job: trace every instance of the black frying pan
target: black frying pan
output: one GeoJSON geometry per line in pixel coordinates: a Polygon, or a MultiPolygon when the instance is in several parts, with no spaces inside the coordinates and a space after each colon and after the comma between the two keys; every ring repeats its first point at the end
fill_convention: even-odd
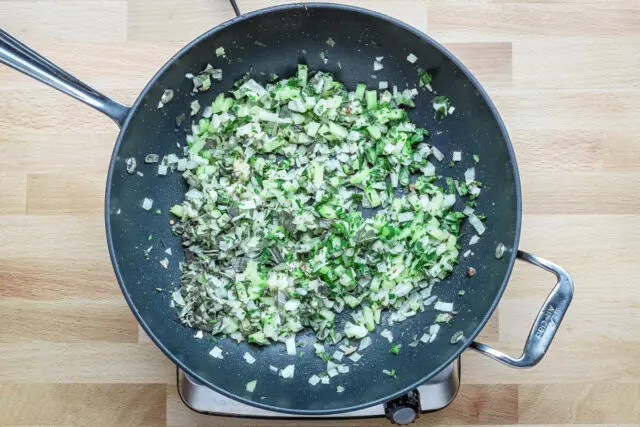
{"type": "MultiPolygon", "coordinates": [[[[499,115],[479,83],[455,57],[423,33],[399,21],[372,11],[348,6],[307,3],[273,7],[240,16],[213,29],[191,42],[164,65],[145,87],[132,107],[124,106],[91,89],[5,33],[0,31],[0,61],[83,101],[112,118],[121,128],[113,153],[107,178],[105,213],[108,247],[117,278],[125,297],[140,324],[162,351],[187,373],[225,395],[262,408],[300,414],[326,414],[363,408],[401,395],[439,372],[469,346],[513,367],[531,367],[539,361],[548,348],[572,297],[572,281],[562,268],[518,250],[521,214],[521,197],[519,179],[512,146],[499,115]],[[468,159],[475,152],[482,158],[476,176],[485,184],[476,210],[487,215],[487,230],[469,258],[462,258],[452,277],[439,284],[435,293],[444,301],[455,301],[456,316],[434,343],[411,348],[406,345],[433,323],[435,313],[430,309],[390,329],[404,350],[397,356],[389,354],[389,343],[376,333],[361,362],[351,367],[350,373],[336,377],[330,386],[311,386],[307,381],[311,375],[325,370],[324,364],[313,355],[312,334],[298,334],[305,357],[288,356],[280,344],[259,348],[222,339],[217,343],[227,353],[223,361],[208,356],[212,342],[193,339],[193,331],[178,323],[176,311],[170,307],[170,292],[156,292],[155,287],[174,290],[180,285],[177,261],[182,255],[179,239],[173,236],[168,225],[168,207],[182,200],[185,188],[179,174],[157,177],[154,166],[145,166],[141,160],[150,152],[164,155],[177,152],[176,141],[183,141],[189,122],[177,127],[175,117],[187,110],[192,99],[191,84],[183,75],[201,70],[208,63],[224,70],[224,80],[199,98],[202,105],[210,103],[219,91],[231,90],[233,82],[251,69],[256,79],[266,81],[268,74],[292,75],[300,61],[308,64],[310,69],[331,71],[350,88],[363,81],[371,87],[383,79],[402,88],[417,84],[416,67],[405,59],[412,52],[433,76],[433,88],[450,98],[457,111],[444,121],[435,121],[429,93],[420,94],[410,115],[415,123],[432,131],[431,142],[449,156],[453,150],[462,150],[468,159]],[[491,348],[472,341],[490,317],[502,295],[517,257],[553,272],[559,280],[534,323],[522,357],[514,359],[491,348]],[[175,252],[168,271],[158,263],[165,255],[157,247],[148,261],[142,254],[151,233],[175,252]],[[294,362],[295,378],[286,380],[271,373],[269,364],[281,368],[294,362]],[[130,175],[125,171],[125,158],[136,157],[144,176],[130,175]],[[152,198],[164,213],[157,216],[140,208],[144,197],[152,198]],[[159,111],[156,106],[165,88],[175,89],[175,99],[159,111]],[[371,78],[373,57],[384,56],[384,69],[371,78]],[[248,366],[241,356],[248,350],[257,355],[257,363],[248,366]],[[456,345],[449,343],[452,333],[463,330],[465,339],[456,345]],[[501,242],[508,250],[500,261],[494,255],[496,245],[501,242]],[[229,60],[215,57],[214,48],[224,45],[229,60]],[[254,393],[245,392],[245,383],[255,379],[259,382],[254,393]],[[473,266],[478,274],[472,279],[465,277],[466,267],[473,266]],[[382,369],[396,369],[397,380],[384,375],[382,369]],[[319,54],[324,50],[329,60],[325,65],[319,54]],[[338,383],[346,388],[344,393],[335,393],[338,383]],[[329,37],[336,41],[335,48],[325,44],[329,37]],[[464,298],[457,296],[459,290],[465,290],[464,298]]],[[[438,172],[459,177],[469,165],[464,163],[450,169],[442,162],[438,172]]],[[[462,232],[474,234],[468,224],[462,232]]]]}

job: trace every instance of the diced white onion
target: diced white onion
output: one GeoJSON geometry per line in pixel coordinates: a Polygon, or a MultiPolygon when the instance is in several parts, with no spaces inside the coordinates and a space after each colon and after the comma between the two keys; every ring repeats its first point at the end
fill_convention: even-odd
{"type": "Polygon", "coordinates": [[[352,362],[356,363],[363,357],[358,353],[356,352],[349,356],[349,358],[352,362]]]}
{"type": "Polygon", "coordinates": [[[417,56],[412,53],[410,53],[407,57],[407,61],[411,63],[415,63],[417,60],[418,59],[417,56]]]}
{"type": "Polygon", "coordinates": [[[361,325],[356,325],[350,322],[347,322],[344,327],[344,331],[348,338],[361,338],[365,337],[368,333],[367,328],[361,325]]]}
{"type": "Polygon", "coordinates": [[[367,336],[360,341],[360,343],[358,349],[360,351],[362,351],[368,347],[372,344],[372,340],[371,337],[367,336]]]}
{"type": "Polygon", "coordinates": [[[420,341],[424,343],[428,343],[430,340],[430,335],[427,333],[424,333],[420,339],[420,341]]]}
{"type": "Polygon", "coordinates": [[[429,341],[430,343],[434,341],[440,329],[440,325],[436,324],[430,326],[429,333],[430,337],[429,341]]]}
{"type": "Polygon", "coordinates": [[[153,204],[153,200],[148,198],[144,198],[142,204],[142,208],[148,211],[152,208],[153,204]]]}
{"type": "Polygon", "coordinates": [[[467,217],[468,216],[474,213],[474,209],[468,206],[464,206],[466,207],[463,210],[463,215],[464,213],[467,217]]]}
{"type": "Polygon", "coordinates": [[[469,256],[471,254],[471,250],[467,249],[469,250],[467,250],[463,253],[463,257],[465,257],[465,258],[469,256]]]}
{"type": "Polygon", "coordinates": [[[337,350],[333,353],[332,358],[338,361],[341,361],[344,355],[345,354],[338,350],[337,350]]]}
{"type": "Polygon", "coordinates": [[[166,269],[168,269],[169,261],[166,257],[162,260],[158,262],[166,269]]]}
{"type": "Polygon", "coordinates": [[[453,310],[453,303],[439,301],[435,303],[434,308],[436,310],[446,312],[452,312],[453,310]]]}
{"type": "Polygon", "coordinates": [[[430,305],[437,300],[437,298],[436,294],[425,299],[423,303],[424,306],[428,306],[430,305]]]}
{"type": "Polygon", "coordinates": [[[448,208],[454,205],[456,201],[456,195],[454,194],[448,194],[444,196],[443,207],[448,208]]]}
{"type": "Polygon", "coordinates": [[[171,255],[172,255],[172,250],[171,248],[167,248],[165,251],[166,254],[171,255]]]}
{"type": "Polygon", "coordinates": [[[316,376],[318,375],[313,375],[309,378],[308,382],[312,385],[314,386],[317,385],[320,381],[320,377],[316,376]]]}
{"type": "MultiPolygon", "coordinates": [[[[413,220],[415,215],[414,214],[413,212],[403,212],[398,215],[398,222],[408,222],[413,220]]],[[[454,197],[454,202],[455,200],[455,195],[454,197]]]]}
{"type": "Polygon", "coordinates": [[[270,371],[277,373],[279,370],[278,368],[272,365],[269,366],[270,371]]]}
{"type": "Polygon", "coordinates": [[[172,302],[173,300],[177,305],[181,306],[183,306],[186,304],[179,290],[176,291],[171,294],[172,298],[172,302]]]}
{"type": "Polygon", "coordinates": [[[336,391],[338,392],[336,393],[340,393],[344,392],[345,388],[342,386],[337,386],[336,391]]]}
{"type": "Polygon", "coordinates": [[[340,345],[339,347],[342,352],[346,355],[352,354],[352,353],[356,351],[357,347],[353,346],[348,347],[344,345],[340,345]]]}
{"type": "Polygon", "coordinates": [[[467,184],[468,185],[475,181],[475,169],[476,168],[472,167],[468,169],[467,169],[464,174],[465,178],[465,181],[467,184]]]}
{"type": "Polygon", "coordinates": [[[321,379],[321,383],[324,384],[329,384],[330,382],[330,378],[327,376],[323,376],[321,379]]]}
{"type": "Polygon", "coordinates": [[[431,151],[436,159],[441,162],[444,158],[445,157],[443,153],[434,146],[432,146],[431,149],[431,151]]]}
{"type": "Polygon", "coordinates": [[[473,214],[468,217],[468,219],[470,223],[474,228],[478,234],[478,235],[482,235],[485,231],[486,229],[482,222],[481,221],[476,215],[473,214]]]}
{"type": "Polygon", "coordinates": [[[337,369],[339,373],[348,373],[350,369],[349,366],[345,365],[338,365],[337,369]]]}
{"type": "Polygon", "coordinates": [[[203,337],[203,331],[199,330],[198,330],[194,336],[194,338],[198,339],[202,339],[203,337]]]}
{"type": "Polygon", "coordinates": [[[469,245],[473,245],[477,243],[479,240],[479,236],[477,235],[475,235],[471,237],[469,241],[469,245]]]}
{"type": "Polygon", "coordinates": [[[296,355],[295,334],[288,336],[285,341],[286,349],[288,355],[296,355]]]}
{"type": "Polygon", "coordinates": [[[375,71],[379,71],[379,70],[383,69],[383,67],[382,63],[375,61],[373,65],[374,72],[375,71]]]}
{"type": "Polygon", "coordinates": [[[388,82],[386,81],[380,81],[379,84],[379,90],[384,90],[388,89],[388,82]]]}
{"type": "Polygon", "coordinates": [[[280,375],[284,378],[293,378],[295,369],[295,365],[289,365],[283,369],[280,373],[280,375]]]}
{"type": "Polygon", "coordinates": [[[243,357],[245,361],[249,364],[251,364],[255,363],[256,359],[250,354],[247,352],[245,352],[243,357]]]}
{"type": "Polygon", "coordinates": [[[379,334],[383,337],[387,339],[390,343],[393,342],[393,335],[391,331],[387,329],[385,329],[379,334]]]}
{"type": "Polygon", "coordinates": [[[164,165],[159,165],[158,167],[157,174],[163,176],[167,175],[168,171],[168,166],[164,165]]]}
{"type": "Polygon", "coordinates": [[[327,371],[327,374],[330,376],[328,377],[333,377],[338,375],[338,373],[337,369],[331,369],[327,371]]]}
{"type": "Polygon", "coordinates": [[[452,157],[452,159],[454,162],[461,161],[461,154],[463,154],[459,151],[454,151],[452,157]]]}
{"type": "Polygon", "coordinates": [[[421,172],[426,176],[434,176],[435,174],[435,167],[432,163],[428,162],[427,161],[427,165],[421,168],[421,172]]]}
{"type": "Polygon", "coordinates": [[[257,382],[257,380],[255,380],[248,382],[246,385],[246,390],[249,392],[253,392],[255,389],[257,382]]]}
{"type": "Polygon", "coordinates": [[[223,359],[224,357],[222,351],[222,349],[217,346],[216,346],[208,353],[213,357],[219,359],[223,359]]]}

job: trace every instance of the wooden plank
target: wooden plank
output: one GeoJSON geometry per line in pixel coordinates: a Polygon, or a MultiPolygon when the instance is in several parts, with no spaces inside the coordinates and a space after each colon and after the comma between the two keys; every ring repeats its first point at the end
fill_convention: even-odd
{"type": "Polygon", "coordinates": [[[488,85],[491,87],[511,86],[512,80],[512,43],[508,42],[488,43],[473,43],[448,43],[444,46],[450,50],[464,64],[483,85],[488,85]]]}
{"type": "Polygon", "coordinates": [[[185,44],[216,25],[235,16],[229,2],[222,0],[193,0],[183,1],[178,5],[170,0],[155,0],[152,5],[146,0],[129,0],[127,14],[127,41],[178,41],[185,44]]]}
{"type": "Polygon", "coordinates": [[[22,214],[26,213],[27,185],[27,175],[20,173],[14,173],[0,172],[0,181],[3,185],[0,188],[0,200],[2,200],[2,204],[0,206],[0,215],[11,214],[22,214]]]}
{"type": "MultiPolygon", "coordinates": [[[[154,8],[148,8],[146,0],[130,0],[128,16],[128,40],[137,41],[155,41],[162,40],[187,42],[213,27],[216,23],[231,19],[234,15],[229,3],[225,0],[191,0],[186,3],[182,3],[182,7],[176,8],[174,3],[169,0],[154,1],[154,8]]],[[[427,27],[427,5],[421,0],[388,0],[384,2],[359,1],[347,0],[341,3],[357,6],[365,7],[400,19],[421,30],[426,31],[427,27]]],[[[238,3],[243,13],[252,11],[275,5],[290,3],[286,0],[245,0],[238,3]]]]}
{"type": "Polygon", "coordinates": [[[0,384],[0,405],[3,409],[0,413],[0,425],[29,425],[104,426],[164,426],[166,422],[166,385],[162,384],[0,384]]]}
{"type": "Polygon", "coordinates": [[[13,1],[3,1],[0,10],[0,26],[8,32],[27,44],[33,44],[37,40],[117,41],[124,41],[126,37],[126,23],[127,1],[26,1],[15,0],[13,1]]]}
{"type": "Polygon", "coordinates": [[[497,341],[500,337],[500,310],[496,309],[482,330],[477,337],[477,340],[484,341],[497,341]]]}
{"type": "Polygon", "coordinates": [[[132,343],[137,342],[137,323],[126,303],[121,299],[102,301],[72,300],[62,304],[57,301],[36,301],[11,298],[0,300],[0,322],[3,326],[0,330],[0,343],[23,343],[38,341],[63,343],[80,342],[124,342],[132,343]]]}
{"type": "MultiPolygon", "coordinates": [[[[608,130],[580,129],[560,129],[556,130],[524,128],[511,128],[509,134],[515,150],[518,167],[525,178],[530,182],[537,176],[527,177],[528,173],[552,172],[559,173],[605,171],[607,159],[612,158],[627,157],[628,155],[619,144],[606,145],[608,130]]],[[[620,162],[615,161],[616,171],[620,162]]],[[[640,149],[638,157],[640,160],[640,149]]]]}
{"type": "Polygon", "coordinates": [[[88,133],[82,129],[76,128],[65,134],[52,136],[46,132],[31,134],[15,134],[3,133],[0,137],[0,144],[4,150],[4,155],[0,157],[0,168],[15,179],[24,173],[24,187],[26,191],[26,175],[30,173],[53,174],[67,174],[72,172],[77,175],[92,174],[101,174],[106,178],[110,158],[116,139],[116,133],[109,131],[102,133],[88,133]]]}
{"type": "MultiPolygon", "coordinates": [[[[409,24],[422,31],[427,31],[427,4],[422,0],[386,0],[382,2],[366,0],[346,0],[339,3],[373,10],[398,19],[409,24]]],[[[243,8],[249,11],[260,9],[270,6],[291,3],[287,0],[242,0],[243,8]]],[[[305,0],[300,3],[311,2],[313,0],[305,0]]]]}
{"type": "Polygon", "coordinates": [[[525,211],[529,214],[551,213],[560,211],[564,209],[576,214],[635,214],[640,207],[640,201],[634,193],[640,179],[640,172],[568,172],[544,170],[534,171],[528,170],[522,173],[522,189],[524,197],[523,202],[525,211]]]}
{"type": "Polygon", "coordinates": [[[601,423],[605,422],[622,423],[634,423],[640,420],[640,384],[547,384],[543,385],[519,385],[518,390],[518,397],[520,402],[519,415],[521,423],[543,423],[547,422],[566,423],[601,423]]]}
{"type": "Polygon", "coordinates": [[[128,343],[91,342],[81,343],[58,343],[31,341],[31,342],[3,344],[0,348],[0,382],[41,383],[123,383],[132,384],[171,383],[175,382],[176,368],[164,354],[154,346],[144,346],[128,343]]]}
{"type": "MultiPolygon", "coordinates": [[[[77,259],[73,257],[59,256],[52,259],[41,258],[21,257],[14,258],[0,257],[0,298],[20,298],[32,300],[60,300],[64,304],[74,299],[85,299],[98,300],[122,298],[122,294],[115,278],[114,272],[106,251],[106,246],[98,259],[93,260],[77,259]]],[[[59,238],[64,239],[62,233],[59,238]]]]}
{"type": "Polygon", "coordinates": [[[90,214],[101,214],[104,210],[104,193],[106,174],[73,174],[29,174],[27,189],[27,214],[34,215],[60,215],[71,214],[75,215],[90,214]]]}
{"type": "Polygon", "coordinates": [[[477,42],[513,40],[519,37],[535,37],[542,40],[561,37],[563,40],[575,38],[598,39],[609,39],[613,38],[632,40],[640,34],[640,10],[623,7],[611,7],[607,5],[579,4],[548,5],[542,4],[525,4],[465,5],[446,4],[429,7],[428,20],[429,31],[435,37],[447,41],[462,41],[477,42]]]}
{"type": "Polygon", "coordinates": [[[502,117],[510,129],[543,129],[560,131],[570,129],[609,130],[635,126],[634,118],[640,114],[640,106],[636,101],[639,92],[632,90],[583,89],[579,90],[562,90],[540,89],[536,90],[495,88],[491,90],[491,95],[502,117]]]}
{"type": "Polygon", "coordinates": [[[640,43],[633,41],[626,43],[620,43],[616,40],[584,40],[580,38],[559,43],[553,41],[530,39],[516,42],[513,52],[514,87],[523,88],[567,89],[593,88],[604,89],[636,88],[640,87],[640,77],[636,71],[640,65],[640,56],[636,54],[640,49],[640,43]],[[529,72],[534,69],[543,70],[543,72],[529,72]]]}
{"type": "MultiPolygon", "coordinates": [[[[626,298],[636,296],[638,287],[628,286],[628,278],[633,276],[637,263],[635,254],[640,247],[640,232],[637,227],[640,226],[640,219],[635,215],[587,215],[558,214],[554,215],[525,215],[520,248],[548,259],[564,267],[574,278],[578,292],[588,292],[591,296],[618,300],[621,294],[626,298]]],[[[537,268],[518,262],[506,294],[510,298],[542,297],[548,294],[554,282],[553,276],[537,268]]]]}
{"type": "Polygon", "coordinates": [[[609,129],[605,131],[605,138],[602,144],[608,148],[604,151],[604,165],[606,170],[617,171],[636,171],[640,170],[640,133],[636,132],[630,132],[622,127],[615,129],[609,129]]]}
{"type": "Polygon", "coordinates": [[[91,216],[3,216],[3,226],[0,230],[0,237],[4,243],[0,246],[0,257],[3,261],[28,258],[37,259],[50,259],[54,254],[56,259],[71,259],[92,261],[105,259],[107,252],[104,231],[104,219],[102,215],[93,215],[91,216]]]}

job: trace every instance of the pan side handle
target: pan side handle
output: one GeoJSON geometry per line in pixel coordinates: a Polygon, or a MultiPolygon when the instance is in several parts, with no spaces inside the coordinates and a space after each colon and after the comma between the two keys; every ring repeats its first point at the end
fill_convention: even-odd
{"type": "Polygon", "coordinates": [[[556,277],[557,281],[553,289],[542,306],[533,325],[521,356],[517,358],[513,358],[487,345],[474,341],[469,347],[493,359],[512,367],[519,368],[529,368],[535,366],[544,356],[547,352],[572,299],[574,291],[573,282],[568,273],[561,267],[544,259],[523,251],[518,251],[517,258],[530,263],[553,273],[556,277]]]}
{"type": "Polygon", "coordinates": [[[115,101],[93,89],[25,45],[0,28],[0,62],[8,66],[79,100],[101,112],[109,117],[122,127],[126,118],[129,114],[130,108],[115,101]]]}

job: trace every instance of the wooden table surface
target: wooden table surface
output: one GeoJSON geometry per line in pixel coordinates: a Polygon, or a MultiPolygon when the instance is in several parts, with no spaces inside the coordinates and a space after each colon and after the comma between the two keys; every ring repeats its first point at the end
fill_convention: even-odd
{"type": "MultiPolygon", "coordinates": [[[[616,425],[640,423],[640,293],[637,262],[640,240],[640,2],[636,0],[357,0],[347,2],[378,10],[415,25],[446,45],[475,73],[497,105],[510,131],[519,163],[525,197],[521,248],[559,263],[573,275],[577,287],[574,302],[547,357],[534,370],[511,370],[470,351],[463,355],[463,386],[455,402],[446,410],[420,418],[421,425],[616,425]]],[[[106,170],[118,128],[98,112],[0,65],[0,376],[0,425],[291,426],[299,423],[223,419],[195,415],[183,406],[176,393],[174,367],[140,331],[117,286],[106,249],[103,221],[103,192],[106,170]]],[[[0,0],[0,26],[90,84],[123,102],[132,102],[151,76],[178,49],[200,33],[232,17],[232,10],[225,0],[0,0]]],[[[553,284],[549,275],[519,262],[503,301],[481,338],[514,354],[519,352],[537,310],[553,284]]],[[[279,3],[271,0],[238,0],[243,12],[279,3]]],[[[340,425],[388,425],[383,421],[344,422],[340,425]]]]}

